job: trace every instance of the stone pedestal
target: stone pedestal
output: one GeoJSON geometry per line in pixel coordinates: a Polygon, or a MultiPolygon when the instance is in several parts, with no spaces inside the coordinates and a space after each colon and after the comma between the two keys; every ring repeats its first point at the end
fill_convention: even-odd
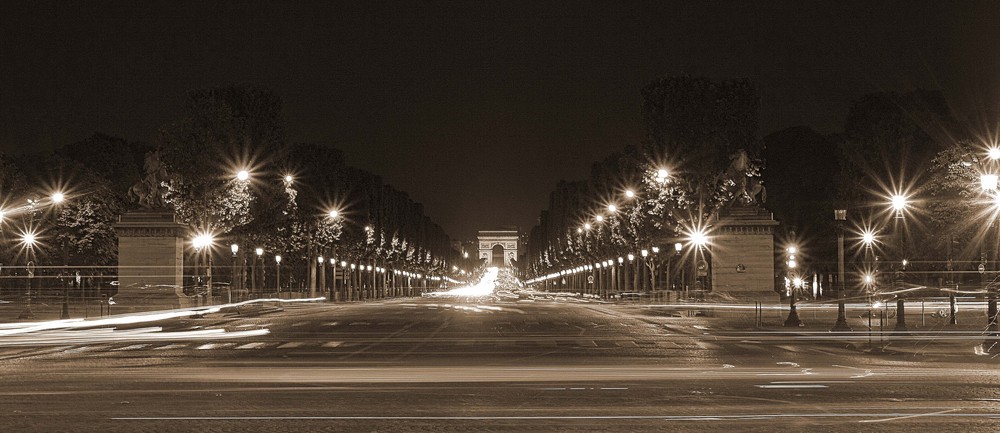
{"type": "Polygon", "coordinates": [[[183,292],[184,239],[188,227],[177,222],[172,211],[166,210],[135,210],[122,215],[115,227],[118,237],[118,292],[114,297],[117,309],[159,309],[178,308],[192,306],[183,292]]]}
{"type": "Polygon", "coordinates": [[[774,228],[779,224],[767,210],[757,206],[735,207],[721,210],[717,225],[718,229],[712,237],[712,281],[713,291],[723,293],[738,298],[770,301],[775,299],[774,284],[774,228]]]}

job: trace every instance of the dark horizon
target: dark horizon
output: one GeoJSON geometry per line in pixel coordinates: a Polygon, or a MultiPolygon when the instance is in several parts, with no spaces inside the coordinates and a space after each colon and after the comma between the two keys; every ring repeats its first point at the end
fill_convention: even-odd
{"type": "Polygon", "coordinates": [[[187,90],[243,82],[271,89],[283,98],[289,141],[332,145],[344,151],[350,163],[377,174],[424,205],[427,213],[456,239],[472,239],[478,229],[513,224],[529,230],[558,180],[586,179],[594,162],[643,138],[639,89],[657,76],[688,74],[723,80],[747,77],[758,85],[761,97],[761,136],[801,124],[827,134],[841,130],[850,102],[869,92],[938,89],[972,130],[999,99],[1000,54],[990,45],[1000,38],[995,26],[1000,8],[989,2],[901,2],[816,5],[730,2],[627,5],[599,4],[465,4],[446,7],[342,3],[332,7],[301,3],[201,3],[111,4],[105,9],[62,3],[3,5],[0,45],[0,149],[7,151],[49,150],[101,133],[152,144],[158,128],[179,117],[187,90]]]}

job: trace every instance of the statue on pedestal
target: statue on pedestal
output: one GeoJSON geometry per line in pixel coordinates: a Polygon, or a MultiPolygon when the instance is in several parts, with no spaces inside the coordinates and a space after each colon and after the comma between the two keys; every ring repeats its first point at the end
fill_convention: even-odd
{"type": "Polygon", "coordinates": [[[138,203],[141,207],[149,209],[163,209],[167,208],[166,204],[163,199],[164,182],[168,181],[168,176],[165,164],[161,161],[159,150],[154,150],[146,154],[144,162],[144,176],[142,180],[131,187],[128,192],[128,196],[134,202],[138,203]]]}
{"type": "Polygon", "coordinates": [[[730,204],[741,206],[754,206],[759,204],[763,204],[766,200],[766,190],[760,177],[759,168],[753,163],[744,149],[740,149],[735,154],[731,156],[731,163],[726,172],[726,176],[730,178],[735,185],[735,189],[732,200],[730,204]]]}

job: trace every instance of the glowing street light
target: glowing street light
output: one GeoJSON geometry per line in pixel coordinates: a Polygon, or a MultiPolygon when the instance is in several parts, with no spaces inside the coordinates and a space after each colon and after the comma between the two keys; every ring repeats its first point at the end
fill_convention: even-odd
{"type": "Polygon", "coordinates": [[[988,158],[992,160],[996,160],[1000,159],[1000,147],[990,147],[988,150],[987,154],[988,158]]]}
{"type": "Polygon", "coordinates": [[[607,208],[609,212],[613,213],[617,211],[617,206],[613,204],[609,204],[607,208]]]}
{"type": "Polygon", "coordinates": [[[867,229],[862,234],[862,241],[863,245],[867,248],[871,248],[874,244],[876,240],[874,231],[867,229]]]}
{"type": "Polygon", "coordinates": [[[669,172],[665,169],[659,169],[656,175],[656,179],[658,183],[665,183],[669,175],[669,172]]]}
{"type": "Polygon", "coordinates": [[[586,230],[590,230],[592,228],[591,224],[587,223],[585,223],[583,227],[586,230]]]}
{"type": "Polygon", "coordinates": [[[708,237],[703,231],[699,229],[700,230],[695,230],[689,233],[688,239],[690,243],[699,247],[702,247],[706,245],[708,241],[708,237]]]}
{"type": "Polygon", "coordinates": [[[21,237],[21,244],[28,248],[33,248],[36,242],[37,238],[35,233],[31,232],[24,232],[21,237]]]}
{"type": "Polygon", "coordinates": [[[982,191],[997,191],[998,185],[998,175],[994,174],[983,174],[980,176],[981,186],[982,191]]]}
{"type": "Polygon", "coordinates": [[[602,222],[604,221],[604,217],[601,215],[597,215],[595,218],[596,221],[598,222],[602,222]]]}
{"type": "Polygon", "coordinates": [[[904,209],[908,206],[908,200],[906,196],[900,194],[896,194],[891,197],[891,206],[895,213],[896,218],[902,218],[902,213],[904,209]]]}
{"type": "Polygon", "coordinates": [[[248,171],[246,170],[241,170],[237,172],[236,177],[239,181],[244,182],[248,180],[250,175],[248,171]]]}
{"type": "Polygon", "coordinates": [[[335,219],[339,216],[339,212],[336,210],[330,210],[328,213],[328,217],[331,219],[335,219]]]}
{"type": "Polygon", "coordinates": [[[51,196],[51,199],[54,204],[58,204],[63,202],[65,199],[65,195],[61,192],[56,191],[58,192],[54,192],[51,196]]]}
{"type": "Polygon", "coordinates": [[[630,189],[625,191],[625,196],[630,199],[635,197],[635,192],[630,189]]]}
{"type": "Polygon", "coordinates": [[[284,182],[290,184],[292,183],[294,179],[292,175],[289,174],[284,176],[284,182]]]}

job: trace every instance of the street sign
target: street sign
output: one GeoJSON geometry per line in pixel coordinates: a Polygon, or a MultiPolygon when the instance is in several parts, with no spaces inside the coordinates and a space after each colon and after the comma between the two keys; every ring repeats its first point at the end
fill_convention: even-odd
{"type": "Polygon", "coordinates": [[[980,274],[984,274],[986,269],[984,264],[979,264],[978,269],[978,270],[980,274]]]}

